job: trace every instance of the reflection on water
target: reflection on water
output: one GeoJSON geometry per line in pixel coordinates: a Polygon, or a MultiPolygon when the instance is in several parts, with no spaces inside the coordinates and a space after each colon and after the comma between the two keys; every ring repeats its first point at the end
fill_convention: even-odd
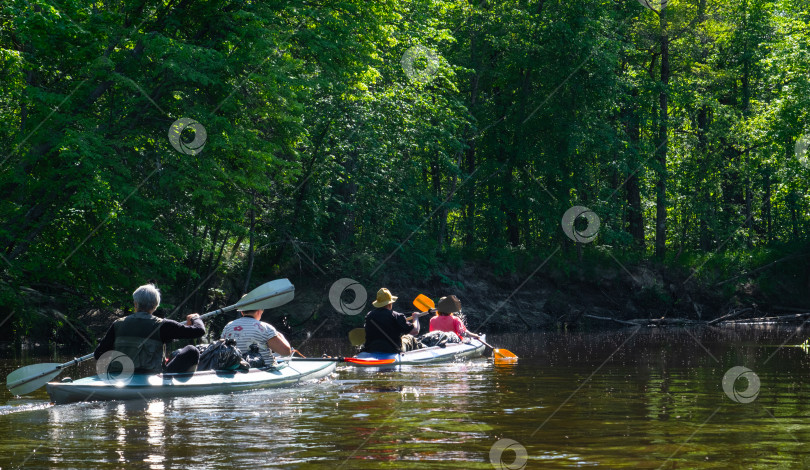
{"type": "Polygon", "coordinates": [[[113,416],[109,423],[110,433],[116,436],[116,461],[123,465],[136,462],[143,462],[153,469],[160,469],[165,468],[162,464],[165,459],[163,446],[166,434],[166,422],[164,415],[164,409],[166,404],[163,400],[145,401],[144,399],[113,403],[109,409],[113,416]],[[144,442],[144,445],[136,445],[140,442],[144,442]]]}
{"type": "MultiPolygon", "coordinates": [[[[490,338],[492,343],[511,350],[522,358],[515,364],[495,364],[485,359],[380,372],[343,366],[329,378],[291,388],[165,400],[49,405],[43,390],[24,398],[0,395],[0,467],[69,468],[307,468],[492,468],[493,455],[509,468],[547,468],[805,468],[810,466],[808,384],[809,354],[797,346],[810,334],[807,330],[739,327],[735,328],[635,329],[596,333],[558,333],[507,335],[490,338]],[[734,366],[751,371],[727,377],[734,366]]],[[[23,364],[20,360],[0,362],[2,376],[23,364]]],[[[92,363],[71,373],[74,377],[92,373],[92,363]]],[[[329,341],[311,347],[330,350],[329,341]]]]}

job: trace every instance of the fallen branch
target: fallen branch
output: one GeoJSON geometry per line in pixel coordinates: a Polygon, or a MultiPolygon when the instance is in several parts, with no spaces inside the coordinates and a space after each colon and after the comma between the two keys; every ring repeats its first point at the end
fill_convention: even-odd
{"type": "Polygon", "coordinates": [[[702,324],[705,322],[698,321],[682,318],[659,318],[657,319],[651,319],[647,320],[647,325],[662,326],[681,326],[698,324],[702,324]]]}
{"type": "Polygon", "coordinates": [[[707,322],[708,325],[710,325],[724,321],[740,315],[743,313],[753,310],[752,308],[745,308],[740,310],[731,312],[727,314],[707,322]]]}
{"type": "Polygon", "coordinates": [[[618,319],[610,317],[605,317],[588,314],[584,314],[583,317],[599,320],[618,322],[619,323],[634,326],[640,326],[639,323],[623,320],[618,319]]]}
{"type": "Polygon", "coordinates": [[[775,322],[787,322],[801,320],[806,318],[810,318],[810,312],[798,314],[790,315],[784,315],[769,317],[762,317],[754,319],[747,319],[727,320],[722,323],[733,323],[752,322],[756,323],[775,322]]]}

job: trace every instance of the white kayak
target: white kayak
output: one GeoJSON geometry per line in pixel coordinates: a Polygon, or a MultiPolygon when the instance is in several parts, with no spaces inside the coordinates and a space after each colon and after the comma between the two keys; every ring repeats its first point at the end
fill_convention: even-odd
{"type": "Polygon", "coordinates": [[[52,401],[57,404],[89,401],[165,398],[224,393],[246,390],[286,386],[296,384],[302,381],[321,378],[333,372],[336,366],[336,361],[300,361],[293,359],[282,363],[275,369],[251,369],[247,371],[206,371],[191,373],[167,374],[135,374],[125,381],[114,381],[97,376],[93,376],[69,382],[51,382],[46,385],[47,391],[52,401]]]}
{"type": "MultiPolygon", "coordinates": [[[[478,357],[482,355],[486,347],[484,343],[475,339],[470,339],[462,343],[447,343],[445,347],[430,347],[399,353],[373,353],[363,352],[356,355],[351,361],[347,360],[346,362],[359,367],[383,367],[395,365],[414,365],[434,363],[449,362],[467,358],[478,357]]],[[[482,334],[481,338],[485,343],[486,339],[482,334]]]]}

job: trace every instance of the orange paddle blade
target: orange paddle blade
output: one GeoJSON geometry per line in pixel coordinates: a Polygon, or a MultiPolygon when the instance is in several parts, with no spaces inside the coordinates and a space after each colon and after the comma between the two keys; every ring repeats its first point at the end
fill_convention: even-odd
{"type": "Polygon", "coordinates": [[[425,312],[436,307],[434,303],[433,300],[423,294],[419,294],[413,302],[414,306],[421,312],[425,312]]]}
{"type": "Polygon", "coordinates": [[[370,365],[380,365],[391,364],[395,362],[395,359],[365,359],[359,358],[347,357],[342,360],[345,362],[357,364],[370,365]]]}
{"type": "Polygon", "coordinates": [[[508,350],[500,348],[493,349],[493,356],[496,361],[515,361],[519,358],[515,354],[508,350]]]}

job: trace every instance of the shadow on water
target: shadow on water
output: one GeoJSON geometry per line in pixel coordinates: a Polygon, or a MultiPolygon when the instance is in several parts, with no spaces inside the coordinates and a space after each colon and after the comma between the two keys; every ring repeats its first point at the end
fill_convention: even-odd
{"type": "MultiPolygon", "coordinates": [[[[806,468],[810,462],[810,408],[807,404],[809,353],[796,346],[808,338],[810,329],[770,326],[628,329],[610,331],[492,335],[489,342],[519,354],[517,364],[495,364],[486,359],[377,372],[341,365],[330,378],[289,388],[166,400],[50,405],[43,390],[25,397],[11,397],[5,389],[0,408],[0,467],[81,468],[118,468],[132,465],[157,469],[207,467],[310,468],[493,468],[493,464],[516,468],[806,468]]],[[[350,354],[344,340],[313,340],[304,346],[306,355],[350,354]]],[[[66,357],[42,359],[30,358],[0,361],[2,376],[26,363],[70,359],[66,357]]],[[[68,372],[73,378],[94,373],[92,361],[68,372]]]]}

